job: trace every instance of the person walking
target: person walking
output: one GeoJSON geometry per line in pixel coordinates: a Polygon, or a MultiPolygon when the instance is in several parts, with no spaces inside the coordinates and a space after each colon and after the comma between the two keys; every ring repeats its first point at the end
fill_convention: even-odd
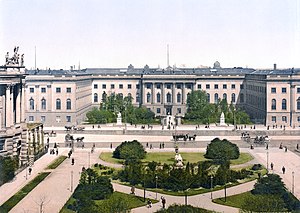
{"type": "Polygon", "coordinates": [[[285,170],[286,170],[284,166],[283,165],[282,170],[283,174],[285,174],[285,170]]]}
{"type": "Polygon", "coordinates": [[[272,171],[274,166],[273,162],[272,161],[270,165],[271,169],[272,171]]]}
{"type": "Polygon", "coordinates": [[[166,201],[167,200],[163,197],[161,197],[162,204],[162,208],[165,209],[166,201]]]}

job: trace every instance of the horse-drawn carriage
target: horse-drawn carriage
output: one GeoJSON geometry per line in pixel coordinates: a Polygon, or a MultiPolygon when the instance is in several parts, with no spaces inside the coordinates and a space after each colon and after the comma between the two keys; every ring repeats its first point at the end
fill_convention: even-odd
{"type": "Polygon", "coordinates": [[[72,131],[70,130],[78,131],[82,131],[86,128],[84,127],[78,127],[74,125],[70,126],[65,126],[66,131],[72,131]]]}
{"type": "Polygon", "coordinates": [[[191,141],[191,140],[195,141],[196,137],[196,134],[192,135],[180,133],[178,134],[173,134],[173,140],[176,141],[183,139],[183,141],[187,141],[187,140],[191,141]]]}

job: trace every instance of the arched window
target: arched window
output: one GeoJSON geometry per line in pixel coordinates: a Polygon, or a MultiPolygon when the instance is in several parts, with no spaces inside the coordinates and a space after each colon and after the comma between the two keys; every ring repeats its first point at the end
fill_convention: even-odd
{"type": "MultiPolygon", "coordinates": [[[[102,102],[106,102],[106,98],[107,98],[106,92],[103,92],[102,95],[102,102]]],[[[94,100],[95,100],[95,95],[97,95],[97,103],[98,101],[98,96],[96,92],[94,95],[94,100]]],[[[95,101],[94,101],[94,102],[95,102],[95,101]]]]}
{"type": "Polygon", "coordinates": [[[297,100],[297,110],[300,110],[300,96],[297,100]]]}
{"type": "Polygon", "coordinates": [[[225,92],[223,95],[223,100],[224,98],[227,102],[227,94],[225,92]]]}
{"type": "Polygon", "coordinates": [[[71,99],[67,99],[66,104],[66,108],[67,110],[71,110],[71,99]]]}
{"type": "Polygon", "coordinates": [[[161,101],[161,94],[159,93],[158,92],[156,96],[157,100],[157,103],[160,103],[161,101]]]}
{"type": "Polygon", "coordinates": [[[231,98],[231,102],[234,103],[236,102],[236,98],[235,93],[232,93],[231,98]]]}
{"type": "Polygon", "coordinates": [[[210,103],[210,95],[211,94],[207,93],[207,102],[210,103]]]}
{"type": "Polygon", "coordinates": [[[42,110],[46,110],[46,100],[43,98],[41,101],[41,108],[42,110]]]}
{"type": "Polygon", "coordinates": [[[121,99],[123,99],[123,93],[118,93],[118,95],[117,96],[121,99]]]}
{"type": "Polygon", "coordinates": [[[179,92],[177,95],[177,103],[181,103],[181,98],[182,100],[181,95],[179,92]]]}
{"type": "Polygon", "coordinates": [[[94,93],[94,103],[97,103],[98,101],[98,94],[96,93],[94,93]]]}
{"type": "Polygon", "coordinates": [[[243,103],[244,101],[244,94],[242,92],[240,95],[240,102],[243,103]]]}
{"type": "Polygon", "coordinates": [[[272,110],[276,110],[276,100],[274,99],[272,99],[272,103],[271,108],[272,110]]]}
{"type": "Polygon", "coordinates": [[[56,99],[56,110],[61,110],[61,100],[60,99],[56,99]]]}
{"type": "Polygon", "coordinates": [[[31,97],[29,101],[30,109],[30,110],[34,110],[34,99],[32,98],[31,97]]]}
{"type": "Polygon", "coordinates": [[[150,103],[151,95],[148,91],[147,96],[147,101],[146,99],[147,103],[150,103]]]}
{"type": "Polygon", "coordinates": [[[218,93],[215,93],[214,98],[214,103],[218,103],[218,99],[219,99],[218,93]]]}
{"type": "Polygon", "coordinates": [[[286,99],[282,99],[282,110],[286,110],[287,108],[287,103],[286,99]]]}
{"type": "Polygon", "coordinates": [[[171,103],[171,94],[168,92],[166,96],[167,98],[167,103],[171,103]]]}

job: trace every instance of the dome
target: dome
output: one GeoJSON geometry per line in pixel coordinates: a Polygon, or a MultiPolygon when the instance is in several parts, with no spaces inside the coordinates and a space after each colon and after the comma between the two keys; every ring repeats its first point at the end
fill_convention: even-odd
{"type": "Polygon", "coordinates": [[[219,68],[221,68],[220,63],[217,61],[216,61],[213,66],[214,69],[219,68]]]}

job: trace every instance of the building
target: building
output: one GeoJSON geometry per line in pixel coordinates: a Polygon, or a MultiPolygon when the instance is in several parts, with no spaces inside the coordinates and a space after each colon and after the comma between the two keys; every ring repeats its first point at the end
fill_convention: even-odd
{"type": "Polygon", "coordinates": [[[300,69],[279,70],[275,68],[271,70],[259,70],[238,67],[230,68],[222,68],[219,62],[215,62],[213,68],[183,68],[169,67],[165,69],[157,68],[151,68],[147,65],[143,68],[136,68],[130,64],[127,68],[106,68],[75,70],[28,70],[26,78],[26,115],[29,122],[43,122],[46,126],[67,125],[76,125],[84,121],[86,112],[93,107],[98,107],[103,97],[114,93],[132,97],[134,106],[144,106],[151,110],[158,116],[175,115],[181,118],[186,113],[187,94],[195,90],[205,90],[210,103],[215,103],[221,99],[225,99],[229,102],[246,110],[254,122],[272,125],[299,126],[300,122],[300,90],[300,69]],[[276,103],[274,107],[274,98],[276,103]]]}

